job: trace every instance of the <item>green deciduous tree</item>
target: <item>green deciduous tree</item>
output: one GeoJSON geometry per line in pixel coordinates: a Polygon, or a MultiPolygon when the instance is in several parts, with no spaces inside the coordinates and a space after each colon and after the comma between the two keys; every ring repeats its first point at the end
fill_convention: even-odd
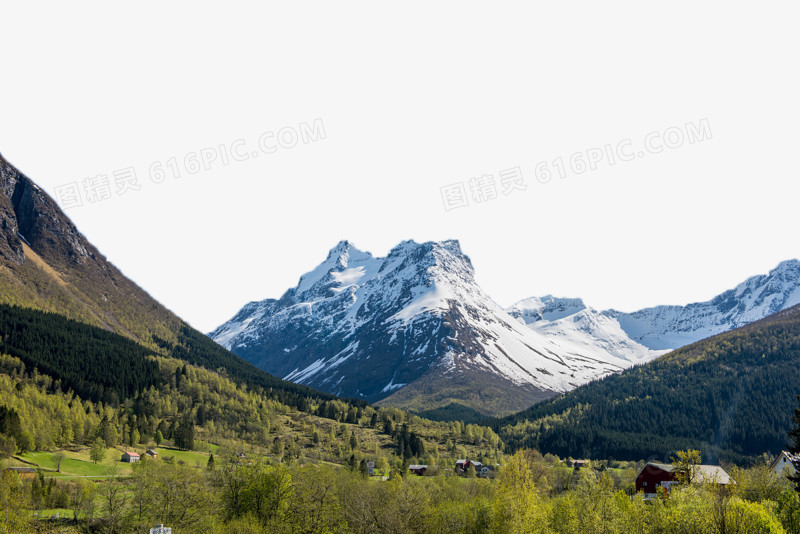
{"type": "Polygon", "coordinates": [[[497,490],[494,497],[492,527],[492,532],[527,532],[531,533],[546,532],[546,512],[533,482],[530,468],[522,451],[518,451],[515,455],[508,460],[500,472],[497,490]]]}
{"type": "Polygon", "coordinates": [[[80,521],[81,516],[86,523],[93,517],[94,513],[96,493],[96,487],[93,482],[81,479],[78,479],[71,482],[68,491],[69,495],[70,507],[73,512],[73,516],[76,523],[80,521]]]}
{"type": "Polygon", "coordinates": [[[65,457],[64,453],[60,451],[57,451],[53,456],[54,461],[57,473],[58,472],[60,472],[62,463],[65,457]]]}
{"type": "Polygon", "coordinates": [[[29,519],[30,511],[30,501],[29,494],[26,490],[16,474],[10,471],[4,470],[0,472],[0,528],[2,533],[18,533],[22,534],[33,532],[29,519]]]}
{"type": "Polygon", "coordinates": [[[133,486],[134,490],[132,496],[134,507],[134,512],[139,519],[153,523],[164,523],[187,532],[199,532],[204,530],[215,508],[215,498],[203,478],[202,470],[159,462],[141,462],[134,465],[133,486]]]}
{"type": "Polygon", "coordinates": [[[99,498],[101,505],[101,512],[106,527],[105,531],[109,534],[121,533],[126,531],[125,526],[128,521],[129,509],[127,505],[129,498],[129,493],[127,487],[121,483],[115,480],[110,480],[100,486],[99,492],[99,498]]]}
{"type": "Polygon", "coordinates": [[[98,437],[92,445],[90,449],[90,459],[95,463],[101,462],[105,458],[106,452],[106,444],[103,439],[98,437]]]}
{"type": "Polygon", "coordinates": [[[682,451],[677,451],[671,459],[674,467],[673,472],[679,484],[691,484],[694,480],[696,471],[695,466],[700,465],[701,461],[701,454],[699,450],[686,450],[682,451]]]}

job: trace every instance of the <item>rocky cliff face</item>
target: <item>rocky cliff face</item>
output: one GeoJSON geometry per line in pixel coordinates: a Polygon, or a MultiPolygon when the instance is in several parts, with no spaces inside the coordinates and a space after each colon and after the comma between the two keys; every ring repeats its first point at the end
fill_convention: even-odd
{"type": "Polygon", "coordinates": [[[166,340],[172,339],[182,323],[118,270],[84,237],[51,197],[0,155],[0,301],[53,312],[111,330],[149,345],[153,344],[153,333],[166,340]]]}
{"type": "Polygon", "coordinates": [[[87,241],[51,198],[28,178],[22,174],[0,155],[0,202],[3,220],[3,234],[12,252],[12,258],[20,264],[24,258],[22,245],[23,241],[43,257],[57,264],[68,262],[83,264],[95,259],[97,252],[87,241]]]}

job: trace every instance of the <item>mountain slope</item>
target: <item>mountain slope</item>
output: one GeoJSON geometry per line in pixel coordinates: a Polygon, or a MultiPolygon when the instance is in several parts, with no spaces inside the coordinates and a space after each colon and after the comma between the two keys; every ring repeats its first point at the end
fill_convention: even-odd
{"type": "Polygon", "coordinates": [[[578,457],[630,459],[655,457],[666,461],[674,450],[699,447],[707,459],[721,458],[738,461],[766,452],[777,453],[784,445],[800,385],[800,305],[742,327],[696,343],[672,352],[652,362],[580,387],[565,395],[546,401],[501,422],[500,434],[512,447],[529,446],[547,452],[578,457]]]}
{"type": "Polygon", "coordinates": [[[527,328],[498,307],[475,282],[472,264],[456,241],[417,243],[407,240],[396,247],[384,258],[376,258],[343,240],[329,252],[325,260],[277,300],[271,299],[246,305],[235,317],[212,332],[211,337],[243,358],[276,375],[337,394],[423,411],[455,403],[489,414],[505,413],[629,366],[629,361],[614,357],[596,357],[594,352],[578,345],[566,349],[527,328]]]}
{"type": "Polygon", "coordinates": [[[107,329],[153,347],[153,335],[176,342],[181,321],[128,279],[91,245],[47,194],[0,156],[0,289],[0,302],[21,305],[62,314],[70,318],[107,329]]]}
{"type": "Polygon", "coordinates": [[[548,295],[540,298],[534,297],[518,302],[506,310],[511,315],[534,331],[555,342],[574,351],[582,351],[592,353],[598,358],[615,358],[634,363],[639,363],[651,360],[667,351],[653,350],[633,340],[622,328],[617,318],[608,312],[603,312],[586,306],[580,298],[561,298],[548,295]]]}
{"type": "Polygon", "coordinates": [[[135,341],[148,348],[211,370],[223,369],[231,379],[259,388],[271,390],[285,402],[297,405],[306,396],[332,397],[273,377],[237,357],[195,330],[160,304],[112,265],[79,231],[53,200],[31,180],[21,173],[0,155],[0,304],[9,304],[53,313],[116,333],[135,341]]]}

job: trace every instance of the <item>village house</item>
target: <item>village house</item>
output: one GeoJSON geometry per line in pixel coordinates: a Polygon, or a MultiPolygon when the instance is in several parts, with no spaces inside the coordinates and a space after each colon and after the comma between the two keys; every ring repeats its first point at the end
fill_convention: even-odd
{"type": "Polygon", "coordinates": [[[586,467],[588,467],[590,463],[589,460],[571,460],[570,465],[570,467],[572,467],[575,469],[580,469],[586,467]]]}
{"type": "Polygon", "coordinates": [[[6,470],[14,472],[23,480],[32,480],[36,478],[36,471],[34,468],[26,467],[10,467],[6,470]]]}
{"type": "Polygon", "coordinates": [[[409,466],[409,471],[413,474],[420,476],[423,476],[427,470],[428,469],[428,465],[421,465],[415,464],[409,466]]]}
{"type": "MultiPolygon", "coordinates": [[[[678,483],[675,473],[676,466],[669,464],[663,464],[650,462],[646,464],[637,477],[635,483],[637,492],[643,492],[645,499],[651,499],[656,497],[659,486],[666,492],[674,485],[678,483]]],[[[693,481],[701,483],[713,483],[721,485],[728,485],[733,483],[729,476],[720,466],[702,465],[693,465],[693,481]]]]}
{"type": "Polygon", "coordinates": [[[375,474],[375,467],[376,465],[374,461],[367,461],[366,464],[367,469],[369,477],[370,476],[374,476],[375,474]]]}
{"type": "Polygon", "coordinates": [[[457,460],[455,467],[455,474],[462,474],[466,473],[470,466],[474,467],[476,474],[480,473],[482,466],[481,462],[466,459],[464,460],[457,460]]]}
{"type": "Polygon", "coordinates": [[[121,457],[122,462],[130,463],[134,463],[139,462],[141,458],[139,454],[134,452],[124,452],[121,457]]]}
{"type": "Polygon", "coordinates": [[[151,449],[147,449],[146,453],[145,453],[147,457],[154,460],[158,458],[158,453],[155,451],[151,449]]]}
{"type": "Polygon", "coordinates": [[[772,464],[771,468],[777,475],[782,476],[786,475],[793,476],[796,472],[795,466],[800,460],[800,455],[794,455],[787,451],[782,451],[772,464]]]}

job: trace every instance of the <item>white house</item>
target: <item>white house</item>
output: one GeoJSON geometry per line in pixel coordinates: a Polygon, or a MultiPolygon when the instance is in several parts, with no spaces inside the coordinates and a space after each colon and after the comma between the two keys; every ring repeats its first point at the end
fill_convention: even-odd
{"type": "Polygon", "coordinates": [[[121,459],[122,462],[133,463],[140,461],[140,457],[141,458],[139,454],[134,452],[127,452],[127,451],[122,454],[121,459]]]}
{"type": "Polygon", "coordinates": [[[779,475],[794,475],[796,471],[795,466],[796,462],[800,461],[800,455],[794,455],[787,451],[782,451],[780,455],[776,458],[771,467],[774,472],[779,475]]]}

